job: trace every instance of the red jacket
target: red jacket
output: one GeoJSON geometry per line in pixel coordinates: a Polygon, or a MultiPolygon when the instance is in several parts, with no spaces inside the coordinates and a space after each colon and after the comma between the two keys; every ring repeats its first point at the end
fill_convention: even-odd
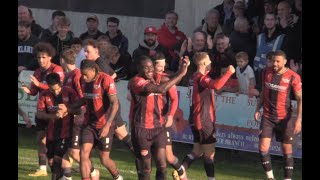
{"type": "Polygon", "coordinates": [[[172,33],[170,32],[164,22],[163,25],[159,28],[157,33],[158,37],[158,42],[163,46],[169,50],[169,52],[170,56],[174,58],[175,57],[173,48],[178,44],[183,42],[187,37],[186,36],[183,32],[179,31],[177,27],[174,28],[176,29],[175,33],[172,33]]]}

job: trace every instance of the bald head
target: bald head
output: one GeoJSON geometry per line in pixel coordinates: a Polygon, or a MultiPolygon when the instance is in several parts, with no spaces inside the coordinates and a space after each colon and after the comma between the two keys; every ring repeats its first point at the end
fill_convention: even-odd
{"type": "Polygon", "coordinates": [[[277,9],[278,15],[280,18],[284,18],[289,16],[291,12],[291,8],[290,4],[286,1],[282,1],[278,4],[277,9]]]}

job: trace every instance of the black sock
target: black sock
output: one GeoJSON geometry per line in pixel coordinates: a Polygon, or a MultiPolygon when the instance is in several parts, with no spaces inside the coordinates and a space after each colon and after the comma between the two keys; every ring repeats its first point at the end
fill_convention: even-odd
{"type": "Polygon", "coordinates": [[[180,160],[176,157],[175,156],[174,162],[171,164],[170,164],[176,171],[177,169],[177,171],[180,177],[183,173],[183,171],[182,164],[178,161],[180,160]]]}
{"type": "Polygon", "coordinates": [[[209,177],[215,177],[214,168],[214,160],[213,160],[206,156],[204,156],[204,167],[208,178],[209,177]]]}
{"type": "Polygon", "coordinates": [[[292,154],[284,154],[283,159],[284,157],[284,177],[286,178],[290,178],[290,180],[293,174],[294,158],[293,160],[292,154]]]}
{"type": "Polygon", "coordinates": [[[265,172],[271,171],[272,170],[271,159],[270,154],[267,152],[260,152],[260,156],[262,165],[265,172]]]}
{"type": "Polygon", "coordinates": [[[131,135],[127,134],[128,135],[124,137],[122,141],[123,141],[133,154],[135,155],[134,148],[132,144],[131,135]]]}
{"type": "Polygon", "coordinates": [[[182,164],[184,166],[185,170],[189,168],[191,166],[192,162],[198,158],[194,152],[192,152],[186,156],[183,161],[182,164]]]}

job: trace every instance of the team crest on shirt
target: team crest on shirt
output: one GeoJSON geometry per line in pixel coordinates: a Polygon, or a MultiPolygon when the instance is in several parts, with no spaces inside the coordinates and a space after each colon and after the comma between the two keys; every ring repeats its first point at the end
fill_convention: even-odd
{"type": "Polygon", "coordinates": [[[69,83],[72,82],[72,79],[69,78],[67,82],[69,83]]]}
{"type": "Polygon", "coordinates": [[[68,97],[64,97],[61,99],[65,102],[69,102],[69,98],[68,97]]]}
{"type": "Polygon", "coordinates": [[[96,89],[100,88],[100,84],[96,85],[94,85],[94,89],[96,89]]]}
{"type": "Polygon", "coordinates": [[[110,89],[114,89],[115,88],[115,84],[111,83],[113,84],[110,84],[110,89]]]}
{"type": "Polygon", "coordinates": [[[207,83],[211,82],[210,81],[210,78],[205,78],[204,82],[205,81],[207,83]]]}
{"type": "Polygon", "coordinates": [[[286,78],[284,78],[281,80],[285,83],[289,83],[290,79],[286,78]]]}

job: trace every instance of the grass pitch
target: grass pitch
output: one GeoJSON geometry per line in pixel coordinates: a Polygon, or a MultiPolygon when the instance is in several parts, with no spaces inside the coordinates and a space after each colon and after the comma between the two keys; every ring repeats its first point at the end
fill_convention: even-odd
{"type": "MultiPolygon", "coordinates": [[[[221,180],[265,180],[266,178],[260,163],[259,154],[255,153],[230,150],[226,149],[216,148],[215,169],[216,179],[221,180]]],[[[48,166],[48,177],[28,177],[28,174],[35,171],[38,167],[37,149],[36,142],[36,133],[34,128],[28,129],[24,127],[18,127],[18,180],[30,180],[39,179],[47,180],[51,179],[50,169],[48,166]]],[[[115,162],[121,174],[125,180],[137,180],[137,175],[134,163],[134,159],[132,155],[124,145],[115,138],[112,151],[111,152],[111,157],[115,162]]],[[[202,159],[195,161],[187,171],[188,179],[191,180],[207,180],[202,159]]],[[[181,161],[187,153],[193,148],[191,144],[173,143],[174,152],[181,161]]],[[[277,180],[283,179],[282,157],[276,156],[272,156],[272,162],[274,174],[277,180]]],[[[112,179],[112,177],[106,169],[102,167],[96,152],[93,159],[94,166],[100,170],[100,179],[112,179]]],[[[293,180],[302,180],[302,166],[301,159],[295,159],[295,166],[293,180]]],[[[168,164],[167,177],[168,180],[172,179],[171,175],[173,168],[168,164]]],[[[79,173],[75,172],[73,175],[73,180],[81,180],[79,173]]],[[[151,179],[155,179],[155,165],[153,164],[152,174],[151,179]]],[[[74,163],[74,169],[78,170],[80,166],[76,163],[74,163]]]]}

